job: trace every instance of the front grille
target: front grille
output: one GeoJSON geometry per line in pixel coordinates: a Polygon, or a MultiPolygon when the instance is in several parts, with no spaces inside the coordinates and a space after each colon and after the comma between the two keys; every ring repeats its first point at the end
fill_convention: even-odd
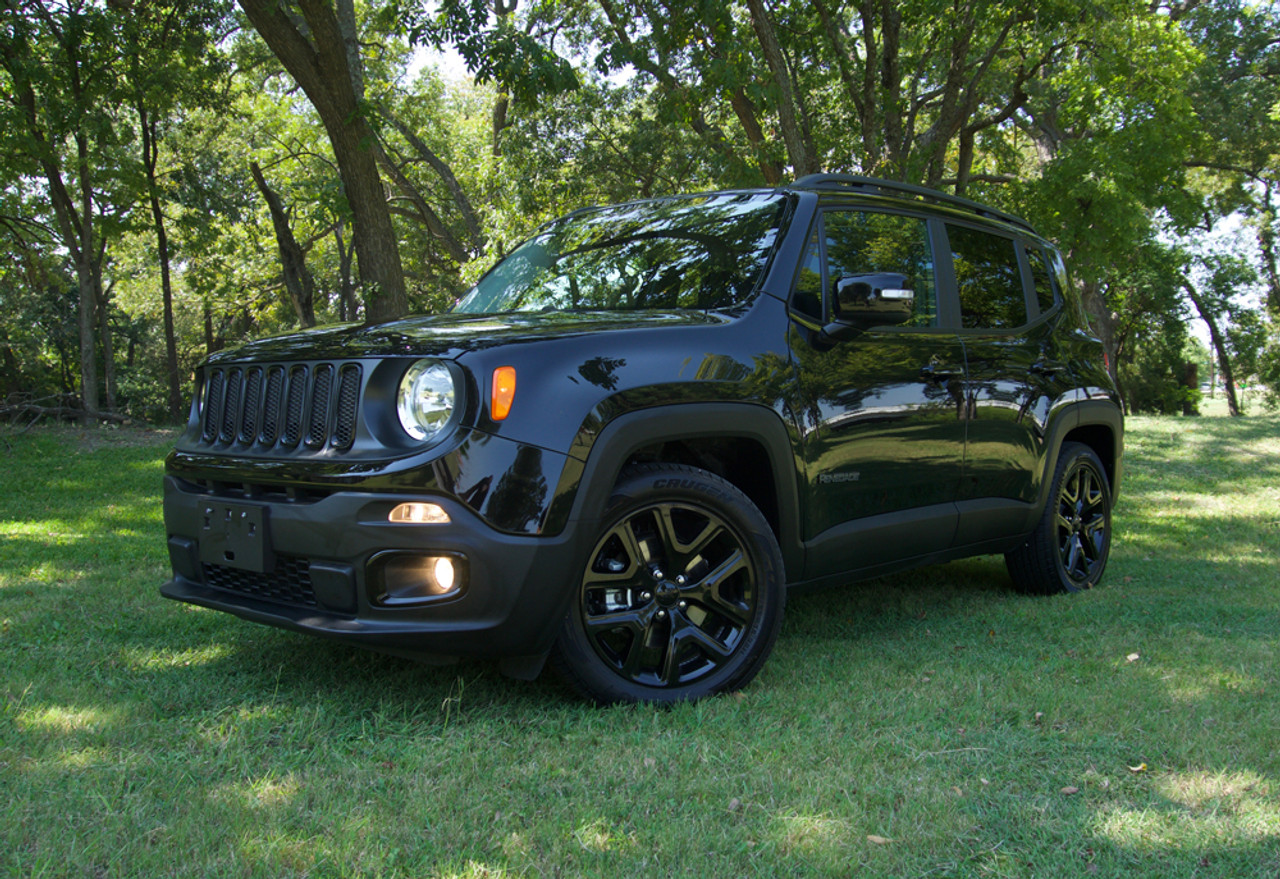
{"type": "Polygon", "coordinates": [[[278,364],[207,367],[203,379],[200,441],[203,445],[238,448],[262,452],[295,450],[301,445],[309,452],[351,449],[357,436],[362,374],[361,364],[324,362],[309,365],[297,364],[288,367],[278,364]]]}
{"type": "Polygon", "coordinates": [[[202,565],[205,580],[210,586],[242,595],[289,606],[316,607],[316,600],[311,581],[309,559],[281,555],[277,557],[276,569],[270,572],[262,573],[206,563],[202,565]]]}

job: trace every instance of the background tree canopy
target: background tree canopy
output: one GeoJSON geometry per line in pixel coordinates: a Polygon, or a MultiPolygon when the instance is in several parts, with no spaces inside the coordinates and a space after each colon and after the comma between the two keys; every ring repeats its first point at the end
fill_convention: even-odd
{"type": "Polygon", "coordinates": [[[1280,389],[1280,278],[1275,191],[1280,174],[1280,15],[1272,5],[1220,0],[1175,2],[1016,0],[690,0],[681,4],[639,0],[238,0],[3,0],[0,15],[0,181],[0,411],[30,415],[52,410],[177,421],[191,369],[210,351],[260,333],[341,320],[378,320],[449,307],[484,269],[544,221],[579,206],[694,190],[776,185],[813,171],[864,173],[937,187],[1025,215],[1064,249],[1131,408],[1165,411],[1193,405],[1210,371],[1222,376],[1232,411],[1240,411],[1238,385],[1280,389]],[[424,49],[456,51],[471,73],[450,81],[422,61],[424,49]],[[1209,352],[1187,328],[1196,317],[1206,321],[1209,352]]]}

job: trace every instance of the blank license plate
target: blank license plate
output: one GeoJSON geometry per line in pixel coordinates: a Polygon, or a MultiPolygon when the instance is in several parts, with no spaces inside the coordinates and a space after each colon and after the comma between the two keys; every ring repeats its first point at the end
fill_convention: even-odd
{"type": "Polygon", "coordinates": [[[205,499],[202,508],[202,522],[199,544],[201,562],[227,566],[257,572],[266,572],[273,562],[267,530],[267,507],[230,503],[219,500],[205,499]]]}

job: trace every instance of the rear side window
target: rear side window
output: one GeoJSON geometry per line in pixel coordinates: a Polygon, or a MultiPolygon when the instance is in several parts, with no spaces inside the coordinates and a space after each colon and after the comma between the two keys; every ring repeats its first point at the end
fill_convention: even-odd
{"type": "Polygon", "coordinates": [[[1014,240],[980,230],[947,224],[947,231],[953,262],[960,302],[962,326],[967,329],[1011,329],[1028,324],[1026,300],[1014,240]]]}

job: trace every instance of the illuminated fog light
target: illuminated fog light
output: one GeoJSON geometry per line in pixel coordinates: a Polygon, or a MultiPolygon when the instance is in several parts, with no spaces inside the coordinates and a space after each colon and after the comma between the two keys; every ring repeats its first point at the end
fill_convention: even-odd
{"type": "Polygon", "coordinates": [[[413,605],[449,598],[460,594],[466,588],[467,564],[465,557],[458,555],[431,555],[389,550],[376,556],[370,562],[369,580],[371,601],[375,604],[389,607],[413,605]]]}
{"type": "Polygon", "coordinates": [[[391,523],[434,524],[445,524],[451,521],[446,511],[439,504],[414,502],[398,504],[390,513],[388,518],[391,523]]]}
{"type": "Polygon", "coordinates": [[[437,557],[432,569],[436,588],[440,594],[449,592],[454,588],[455,572],[453,560],[448,557],[437,557]]]}

